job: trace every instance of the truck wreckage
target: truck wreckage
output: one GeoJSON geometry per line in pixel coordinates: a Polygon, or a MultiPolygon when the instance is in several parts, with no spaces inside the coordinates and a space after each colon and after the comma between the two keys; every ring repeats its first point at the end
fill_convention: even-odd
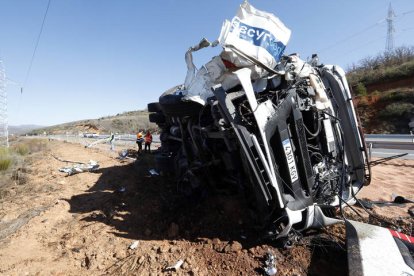
{"type": "Polygon", "coordinates": [[[211,43],[204,39],[198,44],[188,50],[185,56],[188,70],[184,84],[174,87],[161,95],[158,102],[148,104],[150,121],[158,124],[162,131],[160,137],[162,145],[156,158],[161,171],[174,173],[180,190],[188,196],[199,196],[204,189],[237,189],[245,192],[248,204],[253,211],[256,223],[270,238],[283,239],[288,242],[295,238],[294,233],[313,227],[323,227],[340,221],[335,217],[335,208],[344,204],[353,204],[355,195],[362,187],[370,183],[370,172],[365,143],[358,122],[344,70],[338,66],[319,64],[315,54],[310,62],[302,61],[297,54],[286,56],[281,55],[290,37],[290,32],[277,17],[272,14],[257,10],[245,1],[231,22],[225,21],[218,42],[211,43]],[[192,53],[206,47],[219,45],[223,47],[222,52],[197,71],[192,61],[192,53]]]}
{"type": "MultiPolygon", "coordinates": [[[[317,54],[307,63],[294,54],[287,56],[282,55],[290,36],[290,31],[275,15],[255,9],[245,0],[233,20],[224,22],[218,41],[211,43],[204,39],[186,52],[187,74],[184,84],[172,88],[161,95],[158,102],[148,104],[149,119],[160,127],[161,146],[156,156],[157,166],[161,172],[174,174],[179,191],[196,200],[203,196],[206,190],[242,191],[253,216],[255,227],[264,238],[280,241],[285,246],[289,246],[299,238],[300,232],[310,228],[320,228],[345,220],[347,237],[348,271],[351,275],[414,275],[414,238],[394,230],[349,220],[343,216],[343,207],[361,202],[355,197],[359,190],[370,183],[371,171],[368,152],[355,110],[344,70],[338,66],[319,64],[317,54]],[[220,54],[197,70],[192,60],[192,53],[206,47],[219,45],[223,48],[220,54]]],[[[270,275],[276,273],[276,269],[271,265],[264,270],[270,275]]]]}

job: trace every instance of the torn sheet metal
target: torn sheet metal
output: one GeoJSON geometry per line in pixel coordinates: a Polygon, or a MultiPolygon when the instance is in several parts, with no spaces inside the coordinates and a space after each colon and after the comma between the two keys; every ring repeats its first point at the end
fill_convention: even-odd
{"type": "Polygon", "coordinates": [[[150,169],[149,172],[151,176],[159,176],[159,173],[154,169],[150,169]]]}
{"type": "Polygon", "coordinates": [[[184,261],[180,259],[181,260],[177,261],[177,263],[171,266],[166,267],[164,270],[165,271],[176,271],[181,267],[184,262],[184,261]]]}
{"type": "Polygon", "coordinates": [[[129,249],[134,250],[138,247],[139,243],[139,241],[134,241],[129,247],[129,249]]]}
{"type": "Polygon", "coordinates": [[[72,166],[64,167],[60,168],[59,171],[62,172],[67,173],[68,176],[84,172],[88,172],[95,171],[99,168],[99,164],[95,161],[91,160],[86,164],[76,164],[72,166]]]}
{"type": "Polygon", "coordinates": [[[118,155],[117,159],[122,160],[120,161],[127,159],[135,161],[138,159],[128,156],[131,153],[126,149],[125,149],[123,150],[122,151],[118,153],[118,155]]]}
{"type": "Polygon", "coordinates": [[[277,271],[276,265],[276,261],[275,257],[270,250],[266,253],[265,261],[265,265],[266,265],[264,268],[265,275],[271,276],[276,275],[277,271]]]}
{"type": "Polygon", "coordinates": [[[251,79],[255,80],[266,76],[268,73],[263,67],[274,69],[278,63],[290,38],[291,31],[273,14],[258,10],[245,1],[240,7],[236,16],[231,21],[226,21],[222,28],[218,41],[211,43],[207,39],[202,39],[199,44],[190,48],[186,53],[185,58],[187,65],[187,74],[184,85],[184,101],[192,101],[205,105],[207,98],[214,96],[210,88],[217,84],[221,84],[223,89],[227,90],[234,87],[239,84],[239,79],[232,73],[235,69],[248,68],[252,71],[251,79]],[[194,64],[192,53],[209,46],[215,47],[219,42],[224,48],[220,55],[214,57],[197,71],[194,64]]]}

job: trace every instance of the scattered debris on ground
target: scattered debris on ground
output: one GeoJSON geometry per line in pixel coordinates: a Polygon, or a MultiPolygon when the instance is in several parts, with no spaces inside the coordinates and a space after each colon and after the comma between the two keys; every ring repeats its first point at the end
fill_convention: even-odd
{"type": "MultiPolygon", "coordinates": [[[[246,208],[235,195],[211,194],[194,201],[190,201],[177,192],[176,183],[167,176],[147,177],[149,169],[154,168],[153,154],[144,154],[137,157],[137,162],[120,163],[107,149],[85,148],[81,145],[51,141],[48,145],[51,151],[33,159],[26,184],[9,187],[0,199],[1,238],[0,247],[0,274],[12,275],[19,274],[99,275],[103,274],[118,275],[264,275],[266,255],[270,251],[274,257],[277,275],[347,275],[347,262],[345,240],[345,228],[341,223],[319,231],[313,230],[306,232],[300,240],[289,249],[282,249],[267,241],[260,240],[254,230],[246,208]],[[95,173],[85,173],[66,177],[55,170],[62,163],[52,157],[50,153],[71,160],[100,160],[100,169],[95,173]],[[167,267],[175,265],[179,260],[183,261],[178,271],[163,272],[167,267]],[[129,247],[138,241],[135,250],[129,247]]],[[[407,198],[412,198],[414,194],[410,185],[414,180],[411,172],[414,161],[404,160],[394,160],[389,164],[375,166],[371,185],[365,188],[361,197],[371,200],[385,200],[394,192],[407,198]],[[394,181],[389,182],[385,175],[394,181]]],[[[397,224],[405,234],[411,235],[413,220],[407,213],[412,204],[406,202],[405,207],[392,206],[383,208],[374,205],[373,214],[397,224]]],[[[364,221],[379,225],[385,223],[365,214],[362,208],[355,207],[364,217],[364,221]]],[[[346,208],[346,217],[363,220],[346,208]]]]}
{"type": "Polygon", "coordinates": [[[63,167],[58,170],[61,172],[67,173],[68,176],[84,172],[91,172],[95,171],[99,169],[99,165],[96,161],[90,160],[89,163],[85,164],[85,163],[80,164],[76,164],[72,166],[68,167],[63,167]]]}

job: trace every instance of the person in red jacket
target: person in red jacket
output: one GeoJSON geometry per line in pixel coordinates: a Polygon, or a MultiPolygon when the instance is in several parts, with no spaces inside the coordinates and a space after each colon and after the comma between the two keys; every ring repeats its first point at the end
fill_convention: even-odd
{"type": "Polygon", "coordinates": [[[144,140],[145,144],[144,151],[147,152],[147,147],[148,149],[149,154],[150,152],[150,146],[152,142],[152,136],[149,130],[148,130],[146,134],[145,135],[144,140]]]}

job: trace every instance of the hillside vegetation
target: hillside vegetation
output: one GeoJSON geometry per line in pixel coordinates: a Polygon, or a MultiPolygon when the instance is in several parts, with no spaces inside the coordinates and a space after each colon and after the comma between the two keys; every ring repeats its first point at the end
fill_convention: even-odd
{"type": "Polygon", "coordinates": [[[399,47],[392,51],[382,53],[377,55],[378,56],[364,58],[357,64],[353,64],[348,70],[347,76],[351,86],[356,86],[359,82],[366,86],[372,84],[385,83],[399,79],[403,79],[411,77],[414,75],[414,47],[399,47]]]}
{"type": "Polygon", "coordinates": [[[409,133],[409,122],[414,119],[414,47],[401,47],[392,51],[379,54],[373,57],[368,57],[362,60],[357,64],[353,64],[348,70],[347,77],[354,94],[356,97],[355,101],[360,116],[362,125],[366,133],[409,133]]]}
{"type": "Polygon", "coordinates": [[[157,126],[154,124],[149,122],[147,111],[130,111],[112,116],[108,116],[95,119],[91,119],[72,122],[37,129],[30,132],[29,134],[35,135],[44,133],[51,134],[68,134],[91,133],[95,133],[106,134],[111,132],[118,133],[135,133],[139,130],[156,130],[157,126]]]}

